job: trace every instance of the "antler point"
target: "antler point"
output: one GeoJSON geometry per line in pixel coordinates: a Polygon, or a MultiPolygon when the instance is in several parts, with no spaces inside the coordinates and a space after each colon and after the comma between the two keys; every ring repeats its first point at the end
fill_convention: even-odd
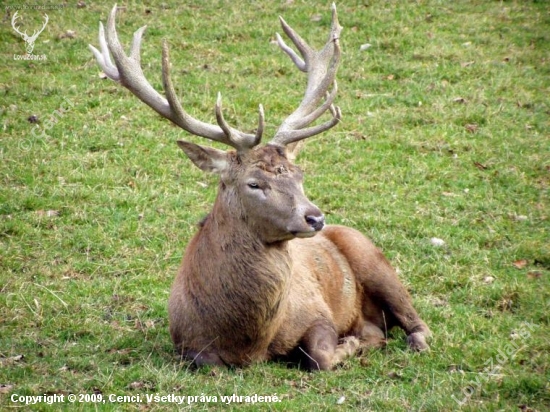
{"type": "Polygon", "coordinates": [[[114,17],[116,15],[117,9],[117,5],[116,2],[111,10],[110,15],[114,17]]]}

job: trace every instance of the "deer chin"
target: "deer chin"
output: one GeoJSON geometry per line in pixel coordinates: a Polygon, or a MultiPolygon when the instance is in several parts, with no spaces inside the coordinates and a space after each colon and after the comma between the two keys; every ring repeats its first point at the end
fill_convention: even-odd
{"type": "Polygon", "coordinates": [[[300,232],[294,233],[294,236],[297,238],[310,238],[314,236],[319,232],[315,230],[312,230],[308,232],[300,232]]]}
{"type": "Polygon", "coordinates": [[[310,238],[316,235],[319,231],[311,227],[307,228],[309,229],[303,230],[299,230],[290,231],[291,235],[295,238],[310,238]]]}

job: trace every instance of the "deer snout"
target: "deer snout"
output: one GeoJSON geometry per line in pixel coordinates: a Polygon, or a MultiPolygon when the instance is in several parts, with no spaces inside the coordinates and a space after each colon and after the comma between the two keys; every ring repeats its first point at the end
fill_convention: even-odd
{"type": "Polygon", "coordinates": [[[323,214],[315,215],[310,214],[305,216],[306,223],[312,228],[316,231],[320,231],[324,226],[325,218],[323,214]]]}
{"type": "Polygon", "coordinates": [[[291,234],[293,237],[304,238],[314,237],[324,226],[325,218],[323,214],[315,205],[308,201],[304,201],[301,206],[299,206],[295,209],[291,219],[287,226],[287,233],[291,234]]]}

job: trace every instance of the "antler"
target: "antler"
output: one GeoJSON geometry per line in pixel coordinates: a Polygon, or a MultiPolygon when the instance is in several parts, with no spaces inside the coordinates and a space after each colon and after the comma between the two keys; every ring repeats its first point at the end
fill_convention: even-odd
{"type": "Polygon", "coordinates": [[[130,55],[126,55],[118,38],[115,25],[115,18],[117,8],[116,4],[110,13],[107,24],[106,36],[101,21],[99,28],[99,41],[101,52],[94,47],[89,45],[100,67],[109,78],[119,82],[141,100],[162,116],[168,119],[189,133],[232,146],[240,152],[246,151],[260,143],[264,127],[264,116],[263,107],[259,105],[259,118],[257,132],[253,134],[244,133],[229,126],[222,114],[221,97],[219,93],[215,109],[218,126],[203,122],[189,115],[180,104],[170,77],[170,66],[168,46],[165,40],[162,46],[162,73],[166,99],[152,87],[143,74],[140,62],[140,49],[142,36],[147,26],[140,27],[134,34],[130,55]],[[111,53],[114,60],[114,66],[111,60],[111,53]]]}
{"type": "Polygon", "coordinates": [[[298,108],[289,116],[285,119],[269,144],[284,146],[326,131],[336,125],[341,117],[340,109],[332,104],[336,96],[337,86],[335,78],[341,54],[339,43],[339,38],[342,28],[339,24],[335,4],[332,3],[332,21],[330,34],[327,42],[321,51],[316,51],[312,48],[280,17],[281,24],[284,31],[294,44],[300,53],[302,58],[297,55],[294,50],[287,46],[279,34],[277,34],[277,40],[281,49],[287,53],[299,70],[308,73],[308,82],[304,97],[298,108]],[[328,110],[332,115],[332,119],[320,125],[307,127],[328,110]],[[318,105],[324,97],[326,101],[318,105]],[[332,85],[332,92],[327,92],[332,85]]]}
{"type": "Polygon", "coordinates": [[[49,20],[48,14],[44,14],[45,18],[45,21],[41,29],[34,31],[32,36],[28,36],[26,32],[26,30],[22,33],[16,25],[16,22],[19,17],[17,10],[12,17],[12,26],[15,31],[19,34],[27,41],[31,43],[35,41],[38,36],[45,28],[49,20]]]}
{"type": "Polygon", "coordinates": [[[29,38],[28,37],[28,35],[26,34],[26,30],[23,34],[21,31],[20,32],[18,27],[16,27],[16,22],[19,17],[18,14],[17,10],[12,17],[12,19],[11,21],[13,29],[25,39],[29,38]]]}
{"type": "Polygon", "coordinates": [[[30,36],[29,40],[30,42],[34,42],[40,34],[45,28],[49,20],[49,18],[47,14],[44,14],[45,18],[45,21],[41,29],[34,32],[32,36],[30,36]]]}

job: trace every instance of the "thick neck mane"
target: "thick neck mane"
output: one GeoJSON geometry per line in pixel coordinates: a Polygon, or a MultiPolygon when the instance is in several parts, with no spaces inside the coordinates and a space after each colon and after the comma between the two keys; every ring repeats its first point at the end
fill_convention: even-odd
{"type": "Polygon", "coordinates": [[[195,306],[199,313],[216,323],[217,333],[243,334],[243,345],[260,342],[272,330],[265,325],[278,323],[282,307],[286,304],[290,285],[291,265],[287,242],[265,245],[252,231],[241,217],[229,211],[221,189],[212,212],[202,223],[200,230],[189,245],[186,256],[189,260],[187,283],[188,289],[192,296],[195,306]]]}

